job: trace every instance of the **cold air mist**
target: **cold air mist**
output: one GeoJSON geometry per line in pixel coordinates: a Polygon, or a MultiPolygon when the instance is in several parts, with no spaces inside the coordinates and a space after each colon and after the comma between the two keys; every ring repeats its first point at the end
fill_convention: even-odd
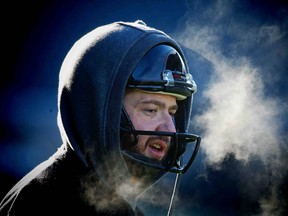
{"type": "MultiPolygon", "coordinates": [[[[253,199],[257,198],[263,215],[281,214],[285,205],[281,201],[283,194],[278,190],[283,181],[284,174],[287,173],[287,146],[284,145],[287,138],[280,120],[287,114],[287,101],[275,97],[269,92],[272,85],[278,81],[274,71],[269,71],[269,64],[273,64],[280,57],[269,52],[259,56],[255,50],[258,46],[267,51],[274,44],[279,43],[287,33],[283,26],[269,23],[261,25],[253,20],[252,16],[241,19],[231,16],[237,8],[236,1],[233,5],[226,1],[216,1],[205,9],[203,13],[196,16],[186,16],[187,20],[185,28],[177,37],[189,48],[197,52],[213,64],[214,70],[202,94],[203,109],[194,119],[193,123],[198,129],[203,131],[201,147],[204,153],[206,165],[217,170],[221,170],[223,161],[232,155],[238,161],[242,163],[245,169],[238,178],[248,182],[241,184],[242,195],[251,198],[260,186],[265,193],[254,195],[253,199]],[[250,166],[253,161],[257,161],[259,169],[255,170],[250,166]],[[207,19],[212,20],[210,24],[204,26],[200,23],[207,19]],[[260,57],[264,62],[267,57],[269,62],[258,64],[260,57]],[[251,180],[248,176],[254,176],[251,180]]],[[[283,48],[278,48],[278,53],[284,52],[283,48]]],[[[190,15],[194,13],[191,6],[190,15]]],[[[205,177],[209,179],[209,175],[205,177]]]]}

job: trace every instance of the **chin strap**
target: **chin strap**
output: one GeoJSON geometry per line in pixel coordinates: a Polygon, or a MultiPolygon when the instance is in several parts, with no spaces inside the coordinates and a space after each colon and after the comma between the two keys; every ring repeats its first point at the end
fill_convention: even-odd
{"type": "Polygon", "coordinates": [[[172,216],[173,214],[173,212],[175,205],[173,201],[174,201],[174,197],[177,191],[178,187],[178,181],[180,177],[180,175],[181,174],[177,173],[175,179],[175,181],[172,194],[170,202],[168,211],[167,216],[172,216]]]}

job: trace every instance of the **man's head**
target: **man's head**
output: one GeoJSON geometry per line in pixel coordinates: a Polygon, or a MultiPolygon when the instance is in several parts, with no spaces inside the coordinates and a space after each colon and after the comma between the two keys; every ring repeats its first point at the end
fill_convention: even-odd
{"type": "Polygon", "coordinates": [[[146,186],[150,186],[168,172],[184,173],[191,164],[196,154],[199,144],[193,145],[188,142],[199,140],[197,136],[188,133],[188,129],[192,103],[192,95],[196,90],[196,86],[190,73],[182,50],[177,42],[163,32],[137,21],[135,22],[117,22],[98,27],[80,38],[69,51],[62,64],[59,76],[58,103],[58,123],[63,142],[68,149],[75,152],[90,172],[95,172],[108,187],[115,189],[136,173],[140,173],[139,177],[146,177],[145,173],[151,173],[150,180],[145,178],[146,186]],[[152,122],[154,118],[143,115],[139,119],[140,113],[136,108],[135,100],[141,104],[140,98],[144,95],[151,100],[157,101],[157,107],[162,109],[161,120],[152,122]],[[188,157],[187,162],[180,162],[186,152],[192,155],[188,157]],[[138,150],[138,144],[150,147],[138,150]],[[195,150],[187,151],[188,146],[195,146],[195,150]],[[145,170],[142,174],[138,170],[145,170]]]}
{"type": "Polygon", "coordinates": [[[184,173],[190,166],[197,152],[199,145],[199,137],[187,133],[187,127],[191,110],[192,96],[196,89],[196,85],[182,57],[176,49],[168,45],[157,45],[147,52],[140,61],[130,77],[127,86],[124,98],[121,123],[121,142],[124,155],[134,159],[139,162],[162,170],[180,173],[184,173]],[[193,150],[189,153],[186,149],[188,143],[193,143],[193,150]],[[180,161],[181,155],[186,153],[191,155],[185,157],[185,162],[180,161]]]}

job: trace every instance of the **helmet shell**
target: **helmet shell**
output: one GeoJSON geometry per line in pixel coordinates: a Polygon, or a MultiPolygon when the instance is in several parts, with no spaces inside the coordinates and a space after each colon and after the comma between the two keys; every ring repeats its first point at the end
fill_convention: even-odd
{"type": "Polygon", "coordinates": [[[128,81],[127,88],[136,88],[143,91],[147,91],[150,93],[167,94],[175,96],[177,100],[183,100],[190,96],[197,90],[197,86],[193,79],[192,75],[189,73],[188,68],[185,64],[180,54],[172,47],[168,45],[162,44],[154,47],[146,53],[137,66],[130,77],[128,81]]]}

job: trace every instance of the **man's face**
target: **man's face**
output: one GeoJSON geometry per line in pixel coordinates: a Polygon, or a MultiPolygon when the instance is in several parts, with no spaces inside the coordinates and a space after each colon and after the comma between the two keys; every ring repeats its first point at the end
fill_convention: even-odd
{"type": "MultiPolygon", "coordinates": [[[[124,106],[136,130],[153,131],[172,132],[176,132],[174,122],[174,115],[178,108],[175,97],[174,96],[159,94],[152,93],[148,93],[137,90],[130,90],[126,92],[124,99],[124,106]]],[[[163,159],[169,149],[170,137],[166,136],[138,135],[138,142],[131,150],[142,154],[148,157],[159,160],[163,159]]]]}

